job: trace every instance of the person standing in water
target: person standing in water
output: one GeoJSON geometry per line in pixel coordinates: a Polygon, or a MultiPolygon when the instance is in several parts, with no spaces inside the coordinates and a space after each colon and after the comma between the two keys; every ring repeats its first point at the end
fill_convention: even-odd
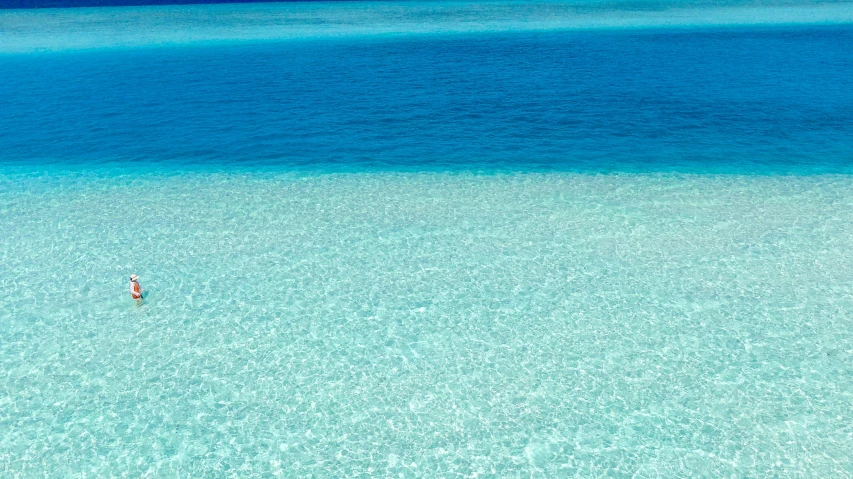
{"type": "Polygon", "coordinates": [[[138,275],[134,274],[130,276],[130,292],[133,299],[136,300],[137,304],[142,304],[142,289],[138,281],[138,275]]]}

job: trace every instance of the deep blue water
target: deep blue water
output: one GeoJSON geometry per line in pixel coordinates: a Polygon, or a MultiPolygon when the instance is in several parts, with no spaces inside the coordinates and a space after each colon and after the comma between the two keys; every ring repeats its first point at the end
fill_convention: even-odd
{"type": "Polygon", "coordinates": [[[719,170],[746,169],[846,171],[853,161],[853,26],[778,26],[693,30],[509,33],[432,36],[403,39],[373,38],[66,52],[0,55],[0,162],[7,164],[145,165],[275,166],[319,168],[636,170],[655,169],[719,170]]]}

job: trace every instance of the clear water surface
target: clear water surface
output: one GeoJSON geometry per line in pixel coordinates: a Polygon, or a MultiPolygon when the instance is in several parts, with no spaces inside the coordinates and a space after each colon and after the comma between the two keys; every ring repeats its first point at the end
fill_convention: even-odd
{"type": "Polygon", "coordinates": [[[420,2],[0,11],[0,335],[0,477],[848,477],[853,475],[853,217],[853,27],[848,3],[620,3],[420,2]],[[127,275],[138,273],[149,297],[138,308],[127,294],[127,275]]]}

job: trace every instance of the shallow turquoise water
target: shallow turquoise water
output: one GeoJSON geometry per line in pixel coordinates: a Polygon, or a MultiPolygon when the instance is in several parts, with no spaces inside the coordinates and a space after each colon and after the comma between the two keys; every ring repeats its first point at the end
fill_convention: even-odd
{"type": "Polygon", "coordinates": [[[0,12],[0,425],[0,477],[853,477],[853,220],[853,48],[853,10],[849,2],[647,2],[495,2],[329,3],[0,12]],[[137,272],[149,296],[140,308],[128,296],[127,277],[137,272]]]}
{"type": "Polygon", "coordinates": [[[850,209],[853,204],[853,178],[845,175],[779,176],[643,174],[496,174],[432,173],[278,174],[226,173],[132,174],[73,172],[49,175],[7,171],[0,182],[0,211],[2,274],[0,370],[4,371],[0,465],[6,476],[291,476],[436,476],[787,477],[843,477],[853,473],[853,383],[851,377],[853,294],[850,209]],[[128,272],[137,272],[151,296],[137,308],[125,293],[128,272]]]}

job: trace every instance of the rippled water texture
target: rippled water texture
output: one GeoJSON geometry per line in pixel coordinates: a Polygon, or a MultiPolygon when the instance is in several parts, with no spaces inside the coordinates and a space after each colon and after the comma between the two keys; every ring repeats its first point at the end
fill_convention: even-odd
{"type": "Polygon", "coordinates": [[[4,476],[151,475],[264,477],[279,473],[295,477],[496,475],[650,477],[845,477],[853,473],[853,335],[852,177],[848,176],[764,176],[640,174],[556,174],[480,175],[446,173],[260,174],[7,174],[0,180],[2,318],[0,467],[4,476]],[[128,273],[137,272],[150,293],[145,305],[136,308],[125,289],[128,273]]]}

